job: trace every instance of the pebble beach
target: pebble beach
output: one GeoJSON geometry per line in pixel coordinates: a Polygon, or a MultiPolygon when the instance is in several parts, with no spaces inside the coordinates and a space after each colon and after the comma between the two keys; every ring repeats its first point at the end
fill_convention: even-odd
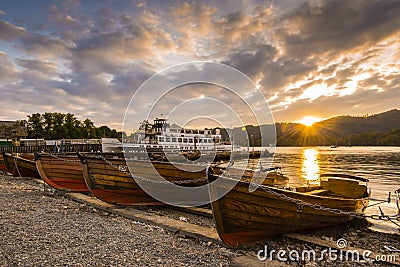
{"type": "MultiPolygon", "coordinates": [[[[259,244],[235,249],[183,236],[152,225],[139,222],[97,209],[89,205],[76,202],[52,190],[43,191],[44,186],[29,178],[0,175],[0,256],[0,266],[246,266],[235,263],[237,258],[243,255],[255,255],[267,246],[269,250],[296,250],[313,249],[318,253],[323,247],[285,237],[259,244]]],[[[355,223],[306,233],[309,236],[334,242],[344,237],[350,245],[386,254],[390,253],[400,258],[400,252],[388,252],[384,247],[400,248],[400,235],[373,232],[360,223],[355,223]]],[[[271,260],[259,261],[259,266],[384,266],[384,263],[368,262],[340,261],[325,258],[319,261],[299,260],[290,260],[280,261],[275,258],[271,260]]],[[[214,228],[212,219],[193,215],[188,215],[168,210],[168,215],[164,208],[149,207],[148,211],[179,218],[185,216],[185,220],[214,228]]]]}

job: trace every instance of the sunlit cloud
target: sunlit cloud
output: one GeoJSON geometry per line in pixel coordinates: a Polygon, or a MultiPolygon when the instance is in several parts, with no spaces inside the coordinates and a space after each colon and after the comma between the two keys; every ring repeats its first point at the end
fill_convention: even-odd
{"type": "MultiPolygon", "coordinates": [[[[17,9],[12,1],[3,3],[0,13],[0,52],[0,88],[2,95],[0,119],[21,119],[33,112],[59,111],[75,113],[79,116],[85,117],[90,115],[95,122],[108,123],[120,128],[125,108],[136,89],[148,78],[159,71],[172,65],[195,60],[220,62],[236,68],[251,78],[263,93],[274,114],[276,121],[298,121],[305,116],[324,118],[345,114],[375,113],[399,107],[396,100],[400,87],[400,16],[400,2],[387,0],[377,1],[341,1],[337,0],[317,1],[279,1],[259,2],[255,1],[211,2],[175,2],[115,1],[111,3],[99,1],[58,1],[40,2],[40,7],[29,13],[29,3],[24,9],[17,9]]],[[[203,88],[197,95],[189,92],[179,97],[209,97],[213,93],[203,88]]],[[[243,96],[254,101],[255,109],[263,108],[262,103],[255,100],[250,90],[243,96]]]]}

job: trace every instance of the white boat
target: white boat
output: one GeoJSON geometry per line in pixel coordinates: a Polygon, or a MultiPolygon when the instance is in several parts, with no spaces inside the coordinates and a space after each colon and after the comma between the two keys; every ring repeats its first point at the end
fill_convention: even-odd
{"type": "Polygon", "coordinates": [[[175,124],[169,124],[166,119],[155,118],[153,125],[144,120],[140,125],[139,129],[128,138],[123,143],[117,139],[111,138],[102,138],[102,151],[105,153],[109,152],[120,153],[139,153],[143,152],[152,153],[164,153],[177,154],[183,152],[189,152],[198,151],[203,154],[211,153],[221,149],[225,149],[225,145],[222,145],[221,140],[221,134],[219,129],[216,129],[214,133],[212,129],[207,129],[200,130],[183,128],[175,124]]]}

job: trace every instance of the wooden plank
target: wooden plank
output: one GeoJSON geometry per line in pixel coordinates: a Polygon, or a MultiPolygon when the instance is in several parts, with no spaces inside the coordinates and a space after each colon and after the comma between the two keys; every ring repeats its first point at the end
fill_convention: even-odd
{"type": "Polygon", "coordinates": [[[59,170],[68,171],[80,170],[81,172],[82,168],[81,165],[73,164],[75,165],[67,164],[58,164],[60,163],[55,164],[46,162],[45,164],[42,160],[42,165],[44,169],[52,170],[55,171],[59,170]]]}
{"type": "Polygon", "coordinates": [[[329,178],[328,181],[321,181],[321,184],[322,188],[327,190],[337,195],[342,196],[354,198],[360,198],[364,197],[367,193],[367,187],[364,185],[359,185],[359,181],[341,179],[329,178]]]}
{"type": "Polygon", "coordinates": [[[73,172],[68,173],[56,172],[49,171],[48,169],[43,169],[43,170],[49,178],[50,179],[55,179],[59,178],[63,179],[67,178],[70,179],[83,180],[82,169],[80,172],[76,172],[72,173],[73,172]]]}
{"type": "Polygon", "coordinates": [[[266,227],[269,227],[270,224],[283,225],[291,225],[294,229],[298,226],[315,226],[332,223],[339,221],[348,220],[347,216],[338,217],[336,216],[322,216],[307,214],[303,214],[295,212],[283,212],[278,209],[271,209],[271,212],[267,212],[263,214],[261,214],[254,212],[250,212],[238,209],[232,209],[228,206],[224,206],[231,210],[228,212],[224,212],[225,217],[229,217],[232,221],[239,220],[245,220],[251,222],[258,222],[262,224],[266,227]]]}
{"type": "MultiPolygon", "coordinates": [[[[251,205],[265,207],[278,208],[282,210],[293,211],[297,211],[299,206],[297,203],[288,201],[289,200],[278,198],[271,194],[265,192],[264,196],[259,195],[246,193],[238,191],[237,192],[235,188],[227,194],[226,194],[224,199],[231,201],[241,202],[245,205],[251,205]]],[[[315,201],[311,202],[303,202],[312,204],[316,203],[322,206],[338,209],[354,211],[354,203],[336,203],[335,202],[336,206],[329,205],[322,205],[325,203],[320,203],[315,201]]],[[[304,206],[302,213],[309,214],[313,214],[328,215],[332,214],[330,211],[320,210],[306,206],[304,206]]]]}
{"type": "MultiPolygon", "coordinates": [[[[104,167],[94,166],[90,163],[88,163],[90,173],[97,174],[116,176],[128,177],[132,177],[132,175],[149,179],[159,179],[160,176],[167,180],[174,181],[178,181],[186,179],[200,179],[205,177],[205,171],[199,172],[194,172],[178,170],[167,170],[159,169],[155,170],[151,168],[143,169],[145,168],[139,169],[128,169],[126,166],[126,172],[122,172],[115,168],[110,168],[111,166],[102,165],[104,167]]],[[[124,164],[119,166],[125,166],[124,164]]]]}

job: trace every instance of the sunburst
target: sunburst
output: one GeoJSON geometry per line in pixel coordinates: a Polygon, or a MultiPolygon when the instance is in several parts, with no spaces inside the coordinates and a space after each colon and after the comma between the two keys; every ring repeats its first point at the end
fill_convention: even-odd
{"type": "Polygon", "coordinates": [[[318,118],[313,116],[306,116],[302,118],[299,122],[304,125],[308,126],[312,126],[314,123],[319,121],[322,120],[318,118]]]}

